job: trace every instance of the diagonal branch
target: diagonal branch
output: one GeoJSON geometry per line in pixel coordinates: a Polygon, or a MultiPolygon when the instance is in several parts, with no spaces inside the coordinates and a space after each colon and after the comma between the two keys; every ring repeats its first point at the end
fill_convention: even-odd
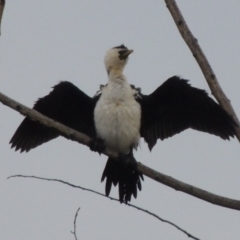
{"type": "Polygon", "coordinates": [[[5,5],[5,0],[0,0],[0,36],[1,34],[1,23],[4,9],[5,5]]]}
{"type": "MultiPolygon", "coordinates": [[[[137,167],[138,171],[152,179],[170,187],[196,197],[205,201],[221,206],[237,210],[240,210],[240,201],[224,197],[214,194],[193,186],[180,181],[164,174],[156,171],[142,164],[138,163],[137,167]]],[[[38,112],[23,105],[13,100],[0,92],[0,102],[28,117],[33,120],[38,121],[43,124],[49,127],[52,127],[56,129],[62,134],[70,139],[78,142],[85,145],[89,146],[90,141],[91,139],[86,135],[76,131],[43,115],[38,112]]],[[[119,154],[107,150],[102,153],[112,158],[116,158],[119,154]]]]}
{"type": "MultiPolygon", "coordinates": [[[[207,59],[198,43],[198,40],[194,37],[192,33],[188,27],[175,1],[176,0],[165,0],[167,7],[169,10],[183,39],[185,41],[201,69],[210,88],[212,93],[215,97],[219,103],[232,117],[239,126],[240,126],[239,120],[232,106],[231,105],[230,101],[225,94],[219,84],[216,76],[207,59]]],[[[240,127],[236,127],[237,137],[240,142],[240,127]]]]}
{"type": "MultiPolygon", "coordinates": [[[[13,176],[9,176],[7,179],[18,177],[26,178],[30,178],[47,181],[52,181],[57,182],[76,188],[89,192],[96,194],[100,196],[105,197],[111,200],[115,201],[120,202],[119,199],[113,198],[105,195],[101,193],[94,190],[79,186],[62,180],[56,179],[52,179],[34,176],[20,175],[11,175],[13,176]]],[[[195,240],[200,240],[200,239],[194,236],[185,230],[174,223],[168,220],[164,219],[160,217],[156,214],[152,212],[137,206],[129,203],[124,203],[128,206],[136,209],[149,215],[154,217],[160,221],[168,224],[174,227],[185,234],[190,238],[194,239],[195,240]]],[[[75,215],[74,224],[74,229],[73,233],[72,231],[70,232],[74,234],[75,237],[75,240],[77,240],[76,229],[76,220],[80,209],[79,207],[75,215]]]]}

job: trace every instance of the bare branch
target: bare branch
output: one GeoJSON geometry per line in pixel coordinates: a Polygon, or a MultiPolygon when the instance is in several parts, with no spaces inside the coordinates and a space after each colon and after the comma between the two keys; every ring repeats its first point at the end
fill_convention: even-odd
{"type": "Polygon", "coordinates": [[[4,9],[5,5],[5,0],[0,0],[0,36],[1,34],[1,23],[4,9]]]}
{"type": "MultiPolygon", "coordinates": [[[[165,0],[167,7],[169,10],[172,16],[181,35],[191,51],[198,64],[201,69],[210,88],[212,93],[215,97],[219,103],[232,117],[239,126],[240,126],[240,123],[238,118],[232,106],[231,105],[230,101],[225,94],[222,89],[218,82],[217,78],[210,65],[207,59],[198,43],[198,40],[194,37],[192,33],[188,27],[175,1],[176,0],[165,0]]],[[[236,126],[237,136],[237,137],[240,142],[240,127],[237,127],[236,126]]]]}
{"type": "MultiPolygon", "coordinates": [[[[50,181],[59,182],[66,185],[83,190],[90,192],[109,199],[115,201],[120,202],[118,199],[107,196],[101,193],[91,189],[86,188],[76,185],[70,183],[62,180],[56,179],[52,179],[34,176],[18,175],[14,175],[9,177],[8,178],[8,179],[16,177],[28,178],[32,178],[40,180],[50,181]]],[[[195,240],[201,240],[188,232],[172,222],[164,219],[160,217],[154,213],[142,208],[132,204],[128,203],[123,203],[128,206],[136,209],[140,211],[150,215],[154,217],[162,222],[166,223],[174,227],[185,234],[190,238],[194,239],[195,240]]],[[[76,231],[76,221],[80,207],[75,214],[74,225],[74,232],[70,231],[74,234],[75,237],[75,240],[77,240],[76,231]]]]}
{"type": "Polygon", "coordinates": [[[76,240],[78,240],[76,232],[76,222],[79,210],[80,210],[80,207],[79,207],[75,215],[74,222],[74,229],[73,233],[72,231],[70,232],[74,235],[75,239],[76,240]]]}
{"type": "MultiPolygon", "coordinates": [[[[190,195],[214,204],[217,205],[237,210],[240,210],[240,201],[224,197],[214,194],[193,186],[180,181],[164,174],[156,171],[140,163],[139,162],[137,167],[138,171],[152,179],[170,187],[176,190],[184,192],[190,195]]],[[[62,134],[70,139],[78,142],[85,145],[89,146],[90,141],[91,139],[86,135],[76,131],[57,122],[43,115],[36,111],[26,107],[23,105],[11,99],[4,94],[0,93],[0,102],[14,109],[24,115],[34,120],[38,121],[47,126],[55,128],[62,134]]],[[[116,158],[119,154],[107,150],[102,153],[108,156],[117,160],[116,158]]]]}

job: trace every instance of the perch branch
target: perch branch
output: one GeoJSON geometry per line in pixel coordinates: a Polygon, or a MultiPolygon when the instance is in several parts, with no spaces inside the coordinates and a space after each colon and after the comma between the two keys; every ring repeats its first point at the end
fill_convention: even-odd
{"type": "MultiPolygon", "coordinates": [[[[137,167],[138,171],[152,179],[170,187],[176,190],[181,191],[198,198],[217,205],[237,210],[240,210],[240,201],[224,197],[214,194],[193,186],[180,181],[164,174],[156,171],[142,164],[138,163],[137,167]]],[[[0,101],[4,104],[26,116],[33,120],[38,121],[43,124],[49,127],[52,127],[56,129],[62,134],[73,140],[85,145],[89,145],[91,139],[86,135],[76,131],[57,122],[43,115],[38,112],[23,105],[11,99],[4,94],[0,93],[0,101]]],[[[116,158],[119,154],[107,150],[102,153],[112,158],[116,158]]]]}

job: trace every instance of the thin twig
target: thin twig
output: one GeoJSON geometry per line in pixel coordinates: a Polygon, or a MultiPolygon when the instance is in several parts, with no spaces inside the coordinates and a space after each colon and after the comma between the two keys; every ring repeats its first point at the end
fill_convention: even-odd
{"type": "Polygon", "coordinates": [[[223,91],[217,79],[216,75],[210,65],[197,40],[193,35],[183,17],[175,1],[176,0],[165,0],[167,7],[169,10],[183,39],[185,41],[201,69],[210,88],[212,93],[215,97],[219,103],[232,117],[238,125],[236,128],[237,137],[240,142],[240,123],[238,118],[229,100],[223,91]]]}
{"type": "MultiPolygon", "coordinates": [[[[237,210],[240,210],[240,201],[228,198],[218,195],[211,193],[196,187],[173,178],[162,173],[156,171],[142,164],[138,163],[137,167],[138,171],[152,179],[170,187],[176,190],[184,192],[190,195],[211,203],[220,206],[237,210]]],[[[91,139],[86,135],[82,133],[76,131],[43,115],[36,111],[32,109],[28,108],[21,104],[11,99],[4,94],[0,93],[0,102],[14,109],[24,115],[27,116],[33,120],[38,121],[47,126],[52,127],[56,129],[63,135],[67,137],[72,140],[76,141],[80,143],[88,146],[91,139]]],[[[119,154],[107,150],[102,153],[112,158],[116,158],[119,154]]]]}
{"type": "MultiPolygon", "coordinates": [[[[119,199],[113,198],[105,195],[101,193],[94,190],[79,186],[62,180],[56,179],[52,179],[34,176],[20,175],[11,175],[13,176],[9,176],[7,179],[18,177],[27,178],[32,178],[40,180],[49,181],[59,182],[63,184],[89,192],[93,193],[98,195],[109,199],[115,201],[120,202],[119,199]]],[[[161,221],[170,225],[174,227],[180,231],[185,234],[190,238],[194,239],[195,240],[201,240],[188,232],[172,222],[164,219],[160,217],[156,214],[147,210],[137,206],[129,203],[125,203],[125,205],[136,209],[140,211],[150,215],[161,221]]],[[[76,213],[74,221],[74,232],[72,232],[75,236],[75,240],[77,240],[76,231],[76,221],[78,213],[80,209],[81,208],[79,208],[76,213]]]]}
{"type": "Polygon", "coordinates": [[[76,222],[79,210],[80,210],[80,207],[79,207],[75,215],[74,222],[74,231],[72,231],[70,232],[74,235],[75,239],[76,240],[78,240],[76,232],[76,222]]]}

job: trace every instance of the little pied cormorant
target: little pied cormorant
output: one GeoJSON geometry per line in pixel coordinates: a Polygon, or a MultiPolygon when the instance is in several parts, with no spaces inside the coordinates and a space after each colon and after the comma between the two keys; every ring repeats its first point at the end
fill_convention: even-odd
{"type": "MultiPolygon", "coordinates": [[[[102,176],[102,182],[106,177],[106,183],[105,194],[109,195],[112,184],[119,187],[119,198],[121,202],[127,202],[131,200],[131,196],[137,197],[137,189],[141,190],[141,178],[143,181],[143,175],[136,170],[136,161],[133,155],[133,149],[137,149],[140,138],[142,136],[147,143],[150,150],[154,147],[158,139],[163,140],[176,134],[188,128],[210,133],[220,137],[223,139],[228,139],[236,135],[235,128],[236,124],[225,110],[212,99],[208,95],[205,91],[189,86],[188,81],[175,76],[170,78],[149,95],[142,94],[140,89],[129,84],[126,78],[123,74],[123,70],[128,60],[128,56],[134,51],[128,49],[123,45],[108,50],[105,57],[105,64],[108,75],[108,83],[104,86],[102,85],[94,97],[90,97],[83,92],[71,83],[66,81],[61,82],[55,86],[49,94],[36,102],[33,108],[43,114],[89,136],[93,139],[90,146],[91,149],[99,152],[103,151],[105,146],[112,151],[119,153],[119,161],[108,160],[102,176]]],[[[59,136],[60,134],[57,130],[45,126],[35,121],[25,118],[18,128],[10,141],[11,147],[22,152],[30,150],[59,136]]]]}

